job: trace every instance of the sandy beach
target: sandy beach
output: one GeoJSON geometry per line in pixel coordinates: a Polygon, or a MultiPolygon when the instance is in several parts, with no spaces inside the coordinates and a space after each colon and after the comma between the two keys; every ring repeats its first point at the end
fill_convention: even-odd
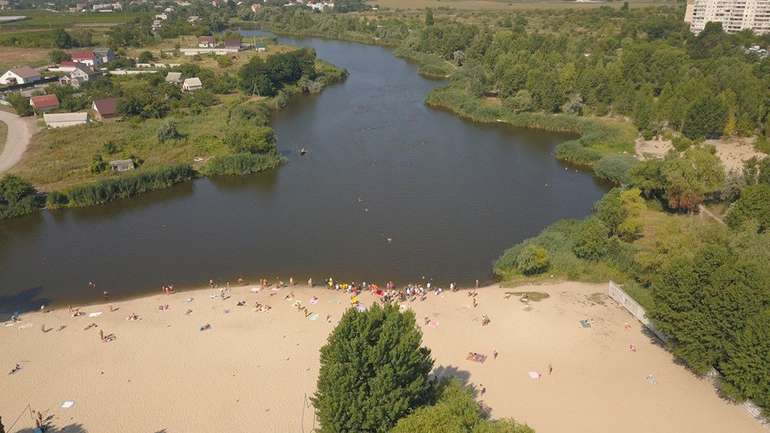
{"type": "MultiPolygon", "coordinates": [[[[116,312],[107,305],[83,306],[84,315],[75,318],[67,309],[24,314],[19,323],[0,323],[0,415],[8,433],[29,432],[34,424],[25,408],[29,405],[51,417],[56,432],[140,433],[251,432],[312,432],[315,420],[308,398],[313,393],[319,367],[318,350],[350,302],[350,295],[321,288],[294,287],[254,292],[257,286],[233,287],[231,297],[224,300],[210,289],[157,295],[115,303],[116,312]],[[298,300],[316,315],[307,317],[293,305],[298,300]],[[116,336],[113,342],[101,342],[99,331],[116,336]],[[270,311],[255,311],[255,302],[271,306],[270,311]],[[7,374],[18,362],[22,368],[14,374],[7,374]],[[133,313],[140,320],[126,320],[133,313]]],[[[672,356],[643,333],[641,324],[606,296],[606,284],[564,283],[506,289],[495,286],[479,289],[476,309],[466,291],[430,294],[426,300],[403,304],[413,309],[424,332],[424,342],[433,352],[436,374],[454,374],[470,384],[485,387],[484,403],[491,408],[493,417],[513,417],[532,426],[539,433],[767,433],[743,408],[720,399],[709,382],[699,379],[673,361],[672,356]],[[550,297],[526,304],[518,296],[505,293],[522,291],[546,292],[550,297]],[[488,355],[484,364],[466,360],[469,351],[488,355]],[[482,315],[487,315],[492,322],[482,327],[482,315]]],[[[376,301],[372,294],[361,295],[364,306],[376,301]]]]}

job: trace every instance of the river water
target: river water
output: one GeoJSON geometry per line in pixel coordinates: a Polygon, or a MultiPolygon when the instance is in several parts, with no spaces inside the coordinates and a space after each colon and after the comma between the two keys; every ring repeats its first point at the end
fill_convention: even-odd
{"type": "Polygon", "coordinates": [[[443,83],[420,78],[415,67],[380,47],[317,39],[281,39],[284,43],[313,47],[321,58],[348,69],[350,75],[346,82],[326,88],[320,95],[299,97],[273,118],[281,149],[289,162],[278,170],[248,177],[204,179],[99,207],[50,212],[0,223],[0,313],[38,307],[42,303],[63,304],[98,300],[105,289],[116,299],[160,291],[161,283],[187,287],[205,286],[209,279],[234,281],[238,276],[254,280],[260,277],[319,281],[326,276],[351,280],[408,282],[426,278],[442,284],[491,280],[491,265],[504,249],[532,235],[558,219],[585,216],[607,188],[585,172],[579,172],[553,159],[554,146],[569,136],[493,125],[478,125],[424,105],[425,94],[443,83]],[[297,153],[303,146],[309,152],[303,157],[297,153]],[[89,280],[98,286],[89,290],[89,280]]]}

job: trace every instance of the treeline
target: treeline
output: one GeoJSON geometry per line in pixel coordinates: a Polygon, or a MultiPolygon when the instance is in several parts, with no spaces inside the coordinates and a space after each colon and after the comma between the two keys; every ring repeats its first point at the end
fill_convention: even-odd
{"type": "Polygon", "coordinates": [[[89,30],[73,31],[69,32],[63,29],[54,29],[56,30],[43,31],[15,32],[4,35],[0,35],[0,46],[27,48],[51,48],[66,49],[78,47],[92,46],[94,44],[93,37],[93,32],[89,30]]]}
{"type": "Polygon", "coordinates": [[[149,169],[114,179],[107,179],[80,186],[76,186],[60,192],[56,191],[49,194],[47,200],[48,207],[52,209],[71,207],[82,207],[99,205],[120,199],[131,197],[146,192],[167,188],[173,185],[193,179],[195,172],[189,164],[176,165],[149,169]]]}
{"type": "Polygon", "coordinates": [[[770,66],[770,60],[746,53],[746,47],[756,43],[767,45],[767,40],[754,36],[749,31],[729,36],[714,22],[696,37],[681,20],[681,10],[666,7],[635,9],[605,7],[591,10],[571,10],[485,15],[480,18],[466,14],[461,21],[452,16],[418,19],[414,16],[383,14],[377,17],[321,15],[269,8],[257,16],[258,20],[274,30],[327,36],[398,46],[401,51],[434,55],[458,66],[455,83],[472,96],[497,95],[509,109],[518,112],[565,113],[575,115],[617,115],[630,117],[646,138],[669,130],[697,139],[736,135],[768,134],[768,110],[763,96],[770,84],[770,77],[765,72],[770,66]]]}
{"type": "Polygon", "coordinates": [[[240,69],[238,75],[240,88],[244,93],[262,96],[275,96],[284,86],[296,83],[303,77],[312,80],[316,78],[315,62],[316,56],[315,51],[311,49],[302,49],[284,53],[274,54],[264,60],[260,57],[254,57],[240,69]]]}

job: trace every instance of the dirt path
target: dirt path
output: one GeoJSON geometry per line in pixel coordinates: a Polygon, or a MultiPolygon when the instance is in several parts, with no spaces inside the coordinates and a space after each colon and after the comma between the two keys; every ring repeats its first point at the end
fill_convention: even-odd
{"type": "Polygon", "coordinates": [[[0,154],[0,173],[7,171],[20,161],[29,144],[32,135],[36,132],[36,128],[34,124],[34,118],[25,119],[11,113],[0,111],[0,122],[7,124],[7,133],[6,142],[0,154]]]}

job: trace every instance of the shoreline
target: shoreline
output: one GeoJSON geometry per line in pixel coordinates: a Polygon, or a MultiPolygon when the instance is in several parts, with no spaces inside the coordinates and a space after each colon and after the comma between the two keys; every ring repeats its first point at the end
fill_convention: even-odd
{"type": "MultiPolygon", "coordinates": [[[[107,431],[116,433],[144,431],[195,432],[220,431],[310,431],[315,422],[307,399],[314,393],[319,364],[319,348],[351,302],[345,292],[303,285],[252,292],[252,284],[232,288],[229,299],[221,299],[216,290],[204,288],[169,295],[159,294],[113,303],[119,310],[109,311],[110,302],[81,307],[85,315],[74,317],[65,308],[23,314],[21,323],[0,325],[0,367],[9,370],[18,362],[22,368],[13,375],[0,375],[0,387],[14,391],[0,395],[0,412],[9,433],[31,426],[12,423],[28,404],[50,417],[61,431],[107,431]],[[101,342],[99,332],[116,337],[113,341],[101,342]],[[297,311],[297,302],[307,307],[312,315],[297,311]],[[255,311],[257,303],[270,306],[269,311],[255,311]],[[115,413],[131,413],[132,417],[116,417],[115,413]],[[135,313],[139,320],[126,320],[135,313]]],[[[488,388],[483,402],[492,408],[494,418],[513,417],[542,433],[558,433],[572,429],[600,433],[661,431],[731,433],[735,431],[758,433],[765,431],[740,406],[722,401],[707,380],[696,378],[642,331],[642,325],[606,296],[606,284],[564,282],[507,289],[493,285],[480,288],[475,298],[467,291],[427,294],[427,300],[401,303],[414,312],[423,333],[423,345],[431,349],[436,376],[455,375],[469,385],[488,388]],[[548,294],[543,300],[524,302],[510,293],[529,291],[548,294]],[[491,354],[499,351],[499,358],[480,363],[465,359],[468,352],[491,354]],[[559,408],[565,416],[553,417],[553,408],[559,408]],[[538,379],[531,379],[527,372],[542,373],[538,379]],[[546,374],[549,363],[555,368],[552,375],[546,374]],[[488,316],[492,322],[484,326],[483,317],[488,316]],[[644,379],[652,374],[654,385],[644,379]],[[649,417],[650,412],[666,416],[649,417]]],[[[375,296],[366,292],[359,297],[366,307],[377,301],[375,296]]]]}

